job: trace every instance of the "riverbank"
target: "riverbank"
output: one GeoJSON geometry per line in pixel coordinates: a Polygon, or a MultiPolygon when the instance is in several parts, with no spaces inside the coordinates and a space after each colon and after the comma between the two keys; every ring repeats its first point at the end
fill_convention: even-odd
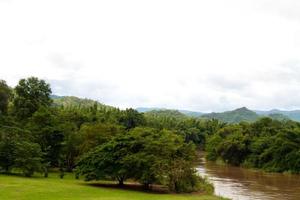
{"type": "Polygon", "coordinates": [[[230,198],[234,200],[275,200],[279,199],[292,200],[299,200],[300,192],[300,175],[293,174],[271,173],[267,173],[261,170],[256,170],[239,167],[232,166],[228,165],[220,165],[214,162],[206,162],[203,156],[200,163],[197,169],[202,176],[206,176],[213,184],[215,188],[215,194],[230,198]]]}
{"type": "Polygon", "coordinates": [[[37,176],[30,178],[8,175],[0,175],[0,200],[7,200],[15,199],[22,200],[59,200],[63,199],[82,200],[80,199],[89,200],[97,200],[95,199],[107,200],[172,200],[226,200],[223,198],[212,195],[198,194],[168,194],[144,192],[139,189],[130,188],[126,187],[122,189],[114,187],[106,187],[102,184],[88,183],[81,180],[76,180],[72,174],[67,174],[64,179],[60,179],[57,174],[50,174],[49,178],[44,178],[41,176],[37,176]]]}

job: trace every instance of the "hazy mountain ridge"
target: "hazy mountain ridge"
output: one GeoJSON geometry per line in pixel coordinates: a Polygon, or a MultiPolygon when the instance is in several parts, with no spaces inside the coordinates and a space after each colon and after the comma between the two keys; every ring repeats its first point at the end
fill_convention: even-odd
{"type": "Polygon", "coordinates": [[[158,117],[169,118],[178,118],[176,119],[185,118],[189,117],[185,114],[177,110],[169,110],[163,109],[165,110],[153,110],[146,112],[145,111],[145,115],[158,117]]]}
{"type": "MultiPolygon", "coordinates": [[[[300,110],[288,111],[284,111],[276,109],[273,109],[269,111],[251,110],[245,107],[243,107],[231,111],[207,113],[194,111],[184,110],[176,110],[188,116],[193,117],[198,117],[211,119],[213,118],[218,119],[225,122],[232,123],[237,123],[243,121],[252,122],[257,120],[262,117],[269,117],[273,119],[280,120],[288,120],[290,119],[296,121],[300,121],[300,110]]],[[[140,112],[149,112],[155,110],[168,110],[173,111],[174,109],[157,108],[153,108],[141,107],[143,108],[138,108],[136,109],[140,112]]]]}
{"type": "Polygon", "coordinates": [[[155,107],[139,107],[135,109],[139,112],[148,112],[162,110],[169,111],[167,110],[172,111],[179,111],[181,113],[191,117],[199,117],[205,114],[206,114],[206,113],[194,111],[186,110],[171,109],[155,107]]]}
{"type": "Polygon", "coordinates": [[[228,111],[219,113],[212,113],[203,115],[200,117],[211,119],[217,119],[224,122],[231,123],[237,123],[243,121],[252,122],[256,121],[259,117],[259,115],[253,111],[250,110],[245,107],[243,107],[232,111],[228,111]]]}
{"type": "Polygon", "coordinates": [[[113,109],[114,107],[107,105],[101,103],[95,100],[85,98],[81,98],[73,96],[65,96],[51,95],[51,97],[53,100],[53,104],[56,106],[73,107],[77,107],[86,108],[91,107],[95,105],[97,105],[98,109],[100,108],[113,109]]]}
{"type": "Polygon", "coordinates": [[[296,121],[300,121],[300,110],[293,110],[289,111],[276,109],[273,109],[269,111],[262,111],[256,110],[255,112],[260,115],[265,115],[280,114],[285,116],[292,120],[296,121]]]}
{"type": "MultiPolygon", "coordinates": [[[[273,119],[280,120],[288,120],[290,119],[296,121],[300,121],[300,110],[285,111],[283,110],[273,109],[269,111],[251,110],[245,107],[239,108],[234,110],[222,112],[216,112],[208,113],[186,110],[182,110],[170,109],[155,107],[139,107],[135,109],[138,110],[136,111],[147,113],[151,115],[158,115],[164,117],[175,117],[175,118],[188,116],[189,117],[197,117],[210,119],[214,118],[224,122],[231,123],[237,123],[243,121],[251,122],[255,121],[264,116],[269,117],[273,119]]],[[[54,105],[68,107],[90,107],[95,105],[95,102],[99,108],[106,108],[111,109],[115,107],[107,105],[101,103],[95,100],[85,98],[81,98],[73,96],[64,96],[52,95],[51,98],[53,99],[54,105]]]]}

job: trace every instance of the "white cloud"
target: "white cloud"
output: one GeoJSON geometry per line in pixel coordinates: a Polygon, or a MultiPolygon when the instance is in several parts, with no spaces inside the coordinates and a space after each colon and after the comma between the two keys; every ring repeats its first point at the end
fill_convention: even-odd
{"type": "Polygon", "coordinates": [[[108,104],[123,107],[149,106],[190,109],[206,111],[220,111],[245,106],[255,109],[282,108],[287,109],[300,108],[300,78],[299,74],[300,68],[300,4],[295,0],[280,1],[262,0],[237,0],[185,1],[181,0],[125,1],[118,0],[100,1],[52,0],[54,1],[32,0],[25,1],[17,0],[1,0],[0,5],[0,78],[7,80],[9,84],[15,85],[19,78],[33,75],[46,79],[51,83],[54,93],[93,98],[108,104]]]}

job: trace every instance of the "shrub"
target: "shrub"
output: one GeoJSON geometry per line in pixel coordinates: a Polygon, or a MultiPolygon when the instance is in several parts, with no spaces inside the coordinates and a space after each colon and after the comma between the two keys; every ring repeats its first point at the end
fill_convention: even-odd
{"type": "Polygon", "coordinates": [[[14,166],[22,171],[24,175],[28,177],[32,176],[35,171],[42,171],[42,152],[40,147],[38,144],[24,141],[16,143],[16,147],[15,151],[16,157],[15,161],[14,166]]]}
{"type": "Polygon", "coordinates": [[[168,186],[170,191],[173,191],[178,193],[203,192],[210,194],[213,193],[214,189],[213,185],[209,183],[207,179],[202,177],[197,174],[195,169],[190,165],[192,164],[183,160],[176,160],[173,165],[173,166],[169,172],[168,186]]]}

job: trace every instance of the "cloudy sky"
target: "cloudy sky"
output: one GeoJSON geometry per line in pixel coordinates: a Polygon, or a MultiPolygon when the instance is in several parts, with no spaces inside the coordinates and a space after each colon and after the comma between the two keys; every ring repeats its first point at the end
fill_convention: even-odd
{"type": "Polygon", "coordinates": [[[153,0],[149,1],[137,0],[111,0],[107,1],[75,0],[0,0],[0,79],[6,80],[10,86],[15,86],[20,78],[35,76],[45,79],[51,84],[53,93],[60,95],[71,95],[95,99],[107,104],[122,107],[160,107],[186,109],[201,111],[222,111],[244,106],[254,109],[269,109],[273,108],[290,109],[300,108],[300,0],[292,0],[153,0]]]}

